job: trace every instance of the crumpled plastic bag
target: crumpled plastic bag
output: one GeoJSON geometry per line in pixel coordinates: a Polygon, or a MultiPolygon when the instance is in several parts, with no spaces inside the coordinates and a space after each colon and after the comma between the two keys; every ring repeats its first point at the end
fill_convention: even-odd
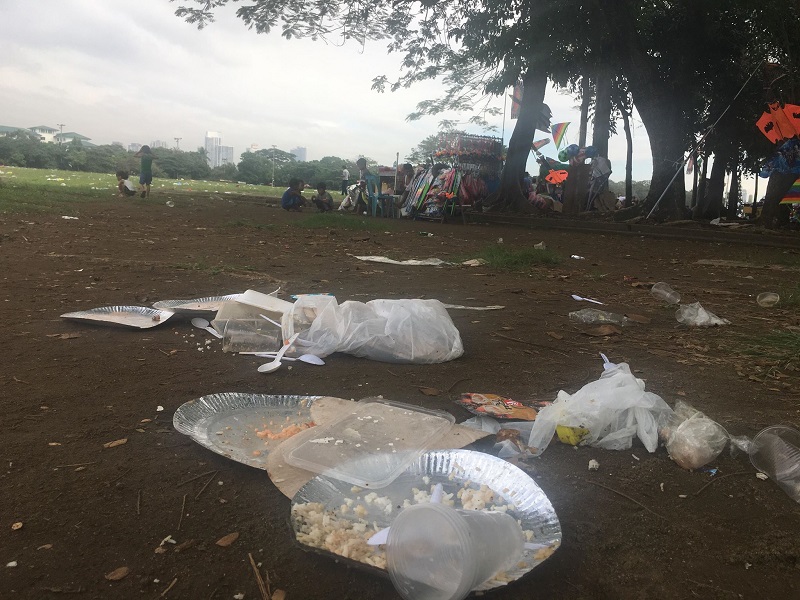
{"type": "Polygon", "coordinates": [[[382,362],[428,364],[439,363],[455,359],[463,354],[463,344],[459,333],[443,304],[437,300],[407,299],[393,300],[379,299],[368,302],[347,301],[339,304],[334,296],[314,296],[300,296],[284,319],[284,336],[299,333],[296,343],[304,352],[324,357],[338,351],[382,362]]]}
{"type": "Polygon", "coordinates": [[[662,398],[656,394],[645,391],[645,383],[640,379],[634,377],[627,363],[615,364],[605,361],[603,373],[599,379],[584,386],[573,395],[560,391],[554,403],[540,410],[531,430],[528,446],[538,456],[547,448],[558,426],[578,428],[586,432],[580,444],[606,449],[621,450],[630,448],[634,437],[638,437],[650,453],[654,452],[658,444],[658,418],[663,413],[669,413],[673,411],[662,398]]]}
{"type": "Polygon", "coordinates": [[[686,305],[681,305],[676,312],[676,318],[678,322],[686,325],[703,327],[727,325],[731,322],[719,317],[703,308],[699,302],[686,305]]]}
{"type": "Polygon", "coordinates": [[[660,437],[664,442],[670,457],[681,467],[690,470],[697,469],[713,461],[724,449],[729,439],[729,435],[725,428],[685,402],[677,401],[673,414],[663,413],[659,423],[660,437]]]}

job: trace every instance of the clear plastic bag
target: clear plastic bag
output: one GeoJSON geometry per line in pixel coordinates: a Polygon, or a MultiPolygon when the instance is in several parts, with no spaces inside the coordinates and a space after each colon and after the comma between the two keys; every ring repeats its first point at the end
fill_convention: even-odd
{"type": "Polygon", "coordinates": [[[586,324],[615,324],[625,326],[633,323],[630,319],[622,315],[605,311],[598,309],[587,308],[575,311],[569,313],[570,320],[586,324]]]}
{"type": "Polygon", "coordinates": [[[703,308],[699,302],[696,302],[691,304],[683,305],[676,311],[676,320],[680,323],[691,326],[698,326],[702,327],[728,325],[730,321],[719,317],[703,308]]]}
{"type": "Polygon", "coordinates": [[[334,296],[302,296],[295,303],[284,324],[293,330],[283,334],[300,333],[297,343],[305,352],[324,357],[337,351],[384,362],[426,364],[439,363],[455,359],[463,354],[463,344],[459,333],[443,304],[437,300],[406,299],[400,300],[379,299],[368,302],[347,301],[339,304],[334,296]]]}
{"type": "Polygon", "coordinates": [[[730,437],[725,428],[685,402],[678,400],[673,413],[662,415],[659,424],[660,435],[671,458],[681,467],[690,470],[697,469],[713,461],[723,451],[730,437]]]}
{"type": "Polygon", "coordinates": [[[631,447],[634,436],[638,437],[649,452],[654,452],[658,444],[658,418],[663,413],[672,413],[671,409],[659,395],[645,391],[645,382],[633,376],[627,363],[614,364],[606,361],[603,373],[599,379],[584,386],[573,395],[560,391],[555,402],[539,411],[527,444],[535,454],[539,455],[547,448],[558,426],[581,429],[583,436],[580,443],[606,449],[623,450],[631,447]]]}

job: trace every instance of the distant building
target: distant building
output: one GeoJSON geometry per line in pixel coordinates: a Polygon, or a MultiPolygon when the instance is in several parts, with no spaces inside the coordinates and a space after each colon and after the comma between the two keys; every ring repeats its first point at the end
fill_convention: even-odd
{"type": "Polygon", "coordinates": [[[25,132],[29,132],[31,131],[24,127],[4,126],[0,125],[0,137],[4,137],[11,134],[15,133],[19,131],[25,132]]]}
{"type": "Polygon", "coordinates": [[[54,128],[43,125],[32,127],[28,129],[39,135],[41,141],[52,143],[55,135],[59,130],[54,128]]]}
{"type": "Polygon", "coordinates": [[[153,140],[150,145],[151,149],[158,148],[169,148],[169,146],[167,142],[159,140],[153,140]]]}
{"type": "Polygon", "coordinates": [[[136,143],[132,143],[128,145],[128,151],[134,152],[138,152],[141,148],[143,144],[136,143]]]}
{"type": "Polygon", "coordinates": [[[63,133],[58,133],[54,135],[54,142],[62,144],[68,144],[76,140],[77,140],[85,147],[96,147],[96,144],[89,142],[90,138],[74,132],[67,132],[63,133]]]}
{"type": "Polygon", "coordinates": [[[224,164],[230,163],[234,164],[234,151],[233,147],[222,145],[222,138],[220,132],[207,131],[205,137],[205,148],[209,165],[212,168],[218,167],[224,164]]]}
{"type": "Polygon", "coordinates": [[[259,145],[255,143],[252,143],[246,150],[246,152],[255,152],[259,150],[259,145]]]}
{"type": "Polygon", "coordinates": [[[307,162],[307,147],[297,147],[290,150],[290,153],[293,154],[298,162],[307,162]]]}

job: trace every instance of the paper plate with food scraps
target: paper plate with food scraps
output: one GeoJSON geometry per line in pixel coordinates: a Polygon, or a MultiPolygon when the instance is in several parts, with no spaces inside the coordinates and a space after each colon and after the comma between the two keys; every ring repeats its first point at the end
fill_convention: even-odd
{"type": "Polygon", "coordinates": [[[518,519],[526,539],[526,550],[514,569],[499,573],[475,589],[484,590],[502,586],[523,576],[551,556],[560,545],[562,535],[559,520],[552,505],[539,486],[524,471],[495,456],[470,450],[434,450],[424,454],[389,486],[375,490],[368,490],[322,475],[315,477],[299,490],[292,500],[291,521],[297,541],[305,547],[363,567],[379,570],[386,574],[385,546],[371,546],[367,542],[375,533],[389,526],[402,509],[415,504],[430,502],[434,487],[441,483],[443,490],[442,503],[458,509],[504,511],[518,519]]]}
{"type": "Polygon", "coordinates": [[[109,306],[62,314],[61,318],[72,320],[83,321],[104,325],[112,325],[144,329],[154,327],[163,323],[175,314],[173,311],[156,309],[140,306],[109,306]]]}
{"type": "Polygon", "coordinates": [[[157,302],[152,306],[157,309],[161,309],[170,310],[176,313],[183,314],[199,314],[216,313],[224,302],[229,301],[234,301],[240,298],[241,294],[236,294],[216,296],[185,300],[180,299],[174,300],[166,300],[157,302]]]}
{"type": "Polygon", "coordinates": [[[204,447],[230,459],[258,468],[265,469],[266,456],[283,441],[304,430],[315,426],[311,413],[311,406],[320,396],[273,395],[238,393],[221,393],[206,396],[184,403],[174,414],[173,423],[176,430],[190,437],[204,447]]]}

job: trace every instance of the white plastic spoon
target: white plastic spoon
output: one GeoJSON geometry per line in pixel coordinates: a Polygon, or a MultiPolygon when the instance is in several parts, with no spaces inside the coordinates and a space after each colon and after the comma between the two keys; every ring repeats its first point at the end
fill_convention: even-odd
{"type": "MultiPolygon", "coordinates": [[[[325,365],[325,361],[316,355],[310,354],[304,354],[297,357],[283,357],[282,360],[291,361],[300,361],[309,364],[320,366],[325,365]]],[[[269,358],[273,358],[278,354],[273,352],[265,353],[257,352],[259,353],[254,353],[255,356],[269,358]]],[[[245,354],[244,352],[239,354],[245,354]]]]}
{"type": "Polygon", "coordinates": [[[223,336],[210,326],[209,321],[203,318],[196,317],[191,319],[192,325],[198,328],[203,329],[207,331],[217,338],[222,338],[223,336]]]}
{"type": "Polygon", "coordinates": [[[258,372],[265,373],[270,373],[280,368],[282,358],[285,353],[297,338],[300,334],[294,334],[280,350],[271,362],[263,364],[258,367],[258,372]]]}
{"type": "Polygon", "coordinates": [[[263,318],[272,324],[280,328],[282,327],[281,324],[263,314],[258,313],[260,314],[258,315],[263,318]]]}

